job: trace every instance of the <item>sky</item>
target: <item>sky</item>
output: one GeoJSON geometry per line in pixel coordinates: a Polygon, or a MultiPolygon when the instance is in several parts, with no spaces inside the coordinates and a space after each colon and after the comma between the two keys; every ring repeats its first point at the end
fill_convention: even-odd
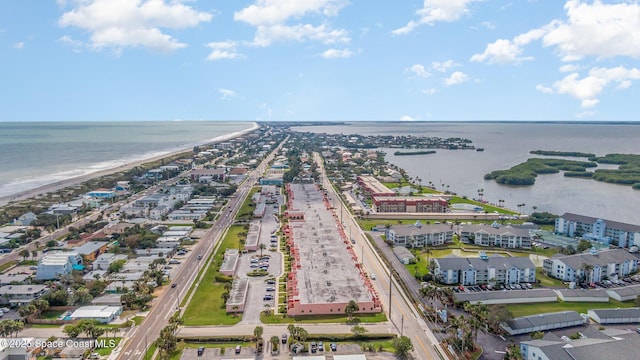
{"type": "Polygon", "coordinates": [[[636,0],[598,1],[574,0],[410,0],[388,1],[356,0],[25,0],[0,2],[0,121],[246,120],[251,121],[355,121],[359,120],[462,121],[636,121],[640,95],[640,2],[636,0]]]}

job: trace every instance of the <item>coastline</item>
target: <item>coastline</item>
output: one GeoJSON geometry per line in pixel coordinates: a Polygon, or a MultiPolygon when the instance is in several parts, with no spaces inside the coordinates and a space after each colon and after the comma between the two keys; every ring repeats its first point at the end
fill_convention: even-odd
{"type": "MultiPolygon", "coordinates": [[[[94,179],[121,171],[125,171],[143,164],[156,161],[176,155],[187,151],[191,151],[193,148],[182,148],[168,152],[164,154],[132,161],[125,164],[110,168],[88,173],[83,175],[72,177],[52,183],[47,184],[23,191],[7,195],[0,197],[0,207],[5,206],[11,202],[24,200],[48,193],[53,192],[94,179]]],[[[254,131],[260,128],[259,124],[254,121],[254,125],[250,128],[230,134],[224,135],[209,141],[205,141],[200,145],[210,145],[236,138],[254,131]]]]}

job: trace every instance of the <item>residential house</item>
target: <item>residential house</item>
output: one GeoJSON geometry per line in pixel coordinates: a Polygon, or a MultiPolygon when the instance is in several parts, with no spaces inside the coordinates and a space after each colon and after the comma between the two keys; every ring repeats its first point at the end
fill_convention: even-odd
{"type": "Polygon", "coordinates": [[[108,323],[118,318],[118,317],[122,312],[122,306],[108,306],[98,305],[96,306],[84,306],[80,307],[71,313],[69,316],[71,320],[96,320],[102,323],[108,323]]]}
{"type": "Polygon", "coordinates": [[[16,219],[13,221],[13,225],[22,226],[30,226],[32,222],[36,220],[37,219],[37,215],[36,215],[32,212],[28,212],[26,213],[21,215],[16,219]]]}
{"type": "Polygon", "coordinates": [[[35,278],[37,280],[50,280],[57,279],[63,275],[68,275],[71,273],[75,266],[82,266],[82,258],[77,252],[56,252],[54,253],[48,253],[39,260],[35,278]]]}
{"type": "Polygon", "coordinates": [[[116,261],[121,260],[126,260],[128,256],[124,254],[104,253],[97,257],[93,263],[93,270],[100,270],[107,271],[110,265],[116,261]]]}
{"type": "Polygon", "coordinates": [[[74,252],[78,253],[81,256],[88,261],[94,261],[98,256],[106,251],[109,244],[109,242],[103,241],[90,241],[78,247],[74,248],[74,252]]]}
{"type": "Polygon", "coordinates": [[[17,307],[25,305],[29,303],[33,300],[37,299],[49,292],[48,286],[40,285],[28,284],[30,285],[10,285],[0,286],[0,304],[10,305],[12,307],[17,307]]]}

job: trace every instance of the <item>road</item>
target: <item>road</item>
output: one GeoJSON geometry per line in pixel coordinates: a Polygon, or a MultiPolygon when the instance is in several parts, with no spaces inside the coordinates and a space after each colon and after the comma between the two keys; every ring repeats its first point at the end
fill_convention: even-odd
{"type": "Polygon", "coordinates": [[[427,325],[418,314],[417,310],[410,304],[403,290],[394,278],[390,276],[390,271],[369,242],[345,204],[340,198],[331,185],[322,164],[322,160],[318,154],[314,154],[323,178],[322,183],[333,206],[339,215],[347,233],[355,240],[354,249],[368,274],[374,273],[376,278],[373,282],[387,312],[389,319],[398,333],[409,337],[414,345],[415,353],[418,359],[432,360],[441,359],[434,349],[435,346],[440,353],[444,354],[436,338],[427,325]]]}
{"type": "Polygon", "coordinates": [[[220,215],[211,228],[192,249],[190,257],[179,266],[174,276],[172,283],[177,284],[175,288],[167,287],[165,291],[155,299],[154,304],[142,324],[134,328],[128,335],[124,345],[116,357],[120,359],[142,359],[145,355],[146,351],[153,341],[159,337],[161,331],[168,323],[169,318],[178,310],[180,302],[188,292],[191,285],[195,283],[196,277],[200,271],[202,266],[205,266],[215,246],[220,240],[229,226],[233,224],[237,212],[259,177],[264,171],[267,165],[279,150],[279,145],[272,153],[267,156],[257,168],[248,173],[247,179],[241,183],[236,192],[227,204],[220,215]],[[202,259],[198,259],[200,255],[202,259]]]}

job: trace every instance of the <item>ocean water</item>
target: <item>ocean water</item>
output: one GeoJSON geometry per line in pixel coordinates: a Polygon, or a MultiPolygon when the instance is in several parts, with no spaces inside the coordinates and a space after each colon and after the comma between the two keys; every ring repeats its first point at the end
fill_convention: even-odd
{"type": "Polygon", "coordinates": [[[0,197],[7,196],[72,177],[80,176],[93,172],[117,167],[130,162],[150,158],[179,150],[190,149],[194,146],[226,139],[258,126],[252,122],[183,121],[149,122],[0,122],[0,197]]]}
{"type": "MultiPolygon", "coordinates": [[[[376,135],[419,135],[445,138],[460,137],[471,139],[476,147],[485,148],[482,152],[466,150],[437,150],[436,155],[396,156],[392,154],[396,149],[386,149],[386,160],[405,169],[412,176],[421,178],[423,184],[434,183],[439,190],[447,189],[460,195],[465,195],[471,198],[478,197],[478,189],[484,189],[484,199],[497,204],[500,199],[511,209],[532,212],[534,205],[540,211],[547,211],[557,214],[568,212],[640,225],[640,191],[634,190],[629,186],[610,184],[587,179],[563,177],[562,173],[537,176],[534,186],[513,186],[501,185],[492,180],[484,180],[484,175],[494,170],[507,169],[533,157],[529,152],[535,150],[575,151],[594,153],[599,156],[611,153],[640,154],[640,124],[572,123],[502,123],[467,122],[403,122],[373,123],[356,122],[343,125],[295,127],[295,130],[318,133],[376,135]],[[519,209],[518,204],[526,204],[519,209]]],[[[616,165],[600,166],[610,168],[616,165]]]]}

